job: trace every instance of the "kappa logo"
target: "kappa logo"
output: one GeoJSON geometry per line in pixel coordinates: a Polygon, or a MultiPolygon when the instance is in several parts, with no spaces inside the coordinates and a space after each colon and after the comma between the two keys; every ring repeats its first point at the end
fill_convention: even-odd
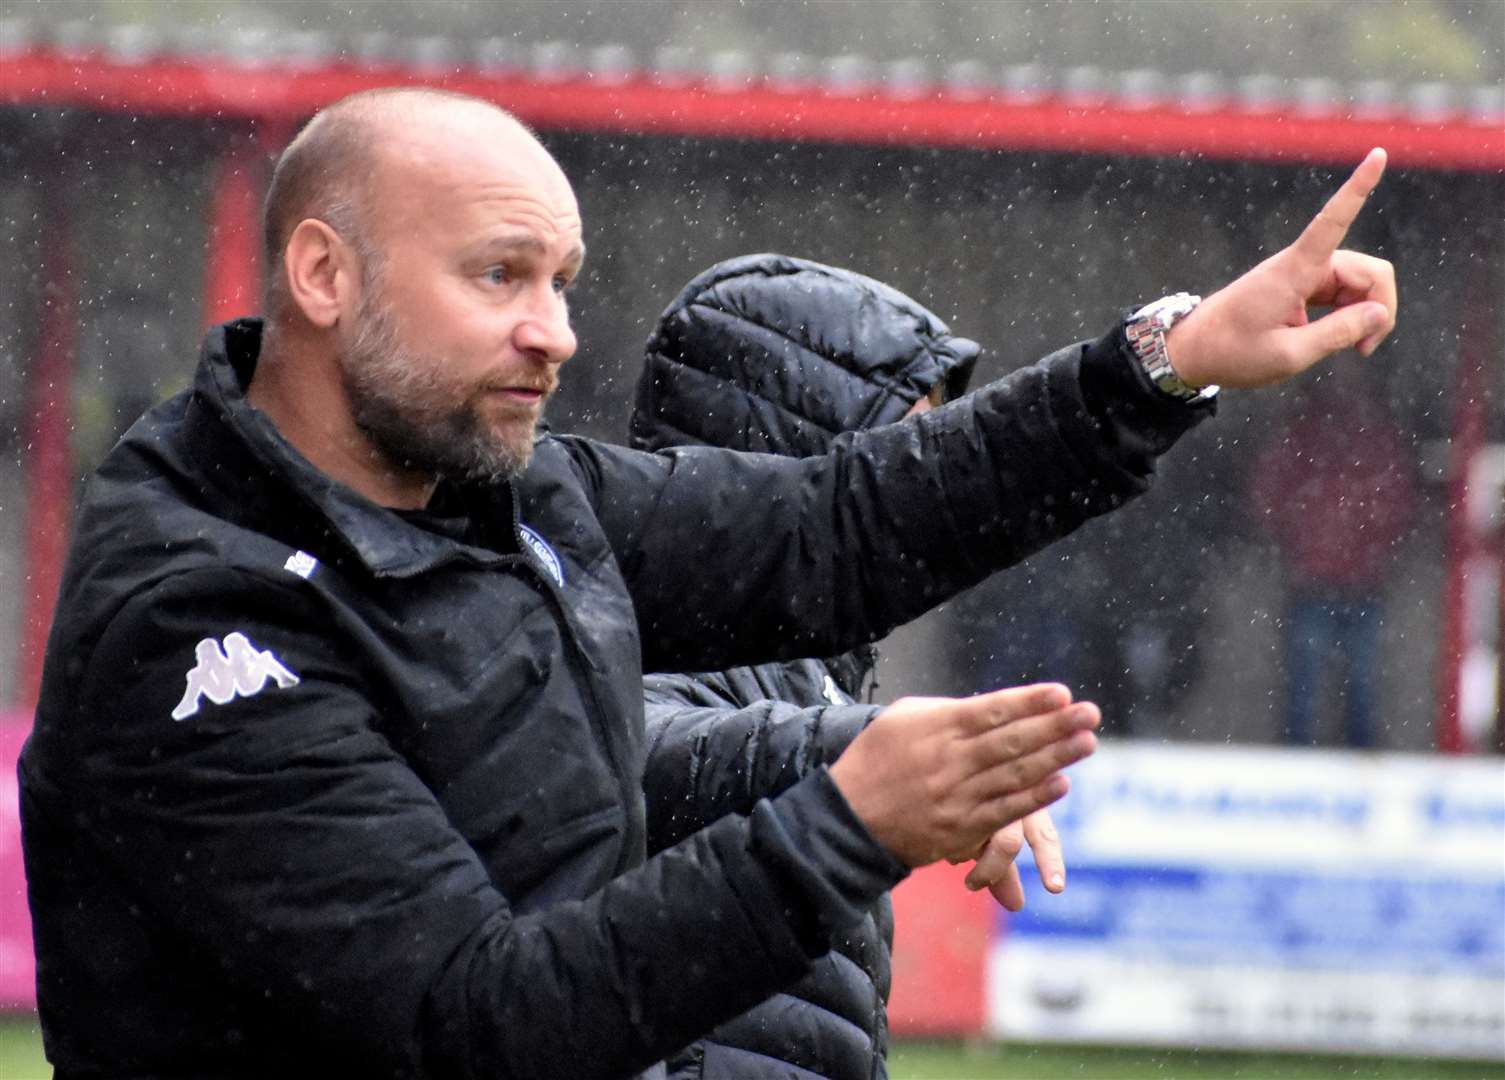
{"type": "Polygon", "coordinates": [[[236,631],[224,637],[223,647],[213,638],[204,638],[195,646],[196,664],[186,675],[187,686],[183,698],[170,714],[174,720],[181,721],[199,712],[200,697],[206,697],[215,704],[224,705],[237,696],[250,697],[260,692],[271,679],[280,689],[298,685],[300,679],[279,661],[270,650],[258,650],[243,633],[236,631]]]}
{"type": "Polygon", "coordinates": [[[544,568],[557,584],[562,587],[565,583],[561,561],[550,545],[536,532],[526,525],[519,524],[519,533],[528,550],[542,563],[544,568]]]}

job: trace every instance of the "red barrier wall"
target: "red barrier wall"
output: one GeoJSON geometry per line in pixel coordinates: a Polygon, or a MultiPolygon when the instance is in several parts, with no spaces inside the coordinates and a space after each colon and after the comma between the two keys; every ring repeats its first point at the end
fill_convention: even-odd
{"type": "Polygon", "coordinates": [[[986,1004],[986,968],[1000,908],[988,892],[970,893],[962,883],[971,864],[957,866],[941,863],[917,870],[893,892],[896,923],[890,1015],[891,1031],[900,1036],[978,1035],[984,1030],[986,1004]]]}
{"type": "Polygon", "coordinates": [[[1023,99],[1005,94],[976,97],[933,92],[897,98],[871,86],[855,93],[830,91],[815,84],[792,89],[720,87],[700,80],[666,82],[644,73],[609,81],[588,76],[541,77],[521,72],[499,74],[463,69],[444,74],[399,64],[367,66],[342,58],[309,67],[254,65],[179,56],[121,63],[102,55],[73,55],[37,45],[7,57],[0,103],[26,108],[71,106],[113,112],[298,122],[345,94],[385,85],[433,84],[495,101],[539,129],[836,142],[852,144],[984,148],[1126,155],[1200,155],[1241,161],[1354,162],[1373,146],[1386,146],[1394,167],[1494,171],[1505,161],[1505,132],[1495,118],[1417,118],[1400,111],[1361,116],[1339,103],[1312,113],[1286,107],[1224,104],[1206,111],[1187,110],[1172,102],[1148,105],[1101,100],[1023,99]]]}

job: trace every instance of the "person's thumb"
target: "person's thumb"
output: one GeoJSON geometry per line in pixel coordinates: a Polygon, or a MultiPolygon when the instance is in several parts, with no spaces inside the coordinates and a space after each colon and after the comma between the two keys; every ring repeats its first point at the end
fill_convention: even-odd
{"type": "Polygon", "coordinates": [[[1303,326],[1290,328],[1284,331],[1296,371],[1304,370],[1334,353],[1356,345],[1386,325],[1389,316],[1383,304],[1376,302],[1364,302],[1337,309],[1322,318],[1303,326]]]}

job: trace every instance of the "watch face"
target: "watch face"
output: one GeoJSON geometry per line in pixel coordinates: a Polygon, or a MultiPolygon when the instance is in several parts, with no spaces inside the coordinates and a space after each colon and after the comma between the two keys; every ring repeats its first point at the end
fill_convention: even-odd
{"type": "Polygon", "coordinates": [[[1158,320],[1167,328],[1190,312],[1195,305],[1189,302],[1189,298],[1183,296],[1172,298],[1165,303],[1157,313],[1158,320]]]}
{"type": "Polygon", "coordinates": [[[1164,329],[1168,329],[1180,318],[1185,316],[1199,303],[1201,298],[1187,293],[1177,293],[1151,302],[1136,312],[1133,318],[1151,318],[1164,329]]]}
{"type": "Polygon", "coordinates": [[[1133,350],[1144,370],[1157,390],[1169,397],[1184,401],[1203,400],[1217,394],[1213,387],[1210,392],[1187,385],[1175,371],[1165,347],[1165,333],[1200,303],[1200,298],[1184,292],[1159,299],[1141,308],[1125,325],[1125,333],[1133,350]]]}

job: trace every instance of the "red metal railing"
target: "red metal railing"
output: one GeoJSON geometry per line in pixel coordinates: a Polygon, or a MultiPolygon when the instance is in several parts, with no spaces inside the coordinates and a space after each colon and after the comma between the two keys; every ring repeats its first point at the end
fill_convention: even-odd
{"type": "Polygon", "coordinates": [[[723,85],[708,79],[663,81],[643,72],[607,77],[582,72],[553,77],[510,71],[492,75],[466,67],[439,73],[416,67],[335,59],[316,67],[252,65],[172,57],[133,63],[35,46],[6,58],[0,104],[79,107],[108,112],[297,122],[347,93],[394,84],[433,84],[495,101],[536,127],[559,130],[1126,155],[1188,155],[1249,161],[1342,163],[1358,160],[1371,146],[1385,145],[1397,167],[1479,171],[1505,170],[1505,128],[1498,115],[1424,120],[1397,108],[1356,115],[1335,105],[1293,110],[1277,104],[1228,100],[1214,108],[1188,109],[1174,102],[1142,104],[1103,93],[1093,96],[955,92],[939,88],[894,95],[874,84],[852,88],[781,84],[723,85]]]}

